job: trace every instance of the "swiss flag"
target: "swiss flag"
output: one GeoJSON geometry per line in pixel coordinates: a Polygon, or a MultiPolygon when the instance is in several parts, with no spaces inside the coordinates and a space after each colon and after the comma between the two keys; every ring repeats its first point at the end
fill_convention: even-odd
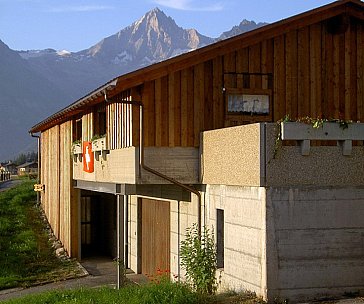
{"type": "Polygon", "coordinates": [[[84,143],[83,141],[83,169],[85,172],[92,173],[94,170],[94,155],[92,151],[92,143],[90,142],[85,141],[84,143]]]}

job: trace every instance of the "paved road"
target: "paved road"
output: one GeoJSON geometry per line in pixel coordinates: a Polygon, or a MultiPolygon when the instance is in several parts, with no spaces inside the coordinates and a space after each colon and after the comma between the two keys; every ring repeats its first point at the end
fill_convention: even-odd
{"type": "Polygon", "coordinates": [[[13,187],[14,187],[22,182],[22,180],[17,179],[13,179],[11,180],[0,182],[0,192],[4,191],[13,187]]]}
{"type": "MultiPolygon", "coordinates": [[[[64,290],[75,289],[83,287],[95,287],[106,286],[115,287],[117,280],[116,266],[115,262],[108,258],[92,258],[90,259],[86,259],[80,263],[85,269],[85,276],[80,278],[72,279],[36,286],[29,288],[18,288],[0,291],[0,302],[3,301],[28,295],[55,290],[64,290]]],[[[142,275],[136,274],[129,272],[131,273],[127,273],[127,278],[137,284],[142,284],[148,282],[148,279],[142,275]]]]}

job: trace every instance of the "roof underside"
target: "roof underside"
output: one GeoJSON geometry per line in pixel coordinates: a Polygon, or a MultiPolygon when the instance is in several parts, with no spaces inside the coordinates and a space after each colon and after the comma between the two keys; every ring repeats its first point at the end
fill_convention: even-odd
{"type": "Polygon", "coordinates": [[[31,128],[29,132],[32,133],[41,132],[61,123],[82,112],[88,107],[92,106],[105,100],[105,94],[109,99],[122,91],[168,74],[194,65],[224,54],[228,51],[230,52],[240,48],[246,47],[299,28],[323,21],[342,14],[347,14],[360,20],[364,20],[364,3],[359,0],[339,0],[332,3],[292,17],[288,18],[240,35],[221,41],[182,55],[146,67],[127,74],[122,75],[110,81],[81,98],[70,105],[47,118],[31,128]]]}

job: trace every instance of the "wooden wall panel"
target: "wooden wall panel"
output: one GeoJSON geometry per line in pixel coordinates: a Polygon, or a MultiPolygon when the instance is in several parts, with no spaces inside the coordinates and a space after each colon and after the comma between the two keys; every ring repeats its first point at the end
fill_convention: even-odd
{"type": "MultiPolygon", "coordinates": [[[[129,144],[132,146],[139,146],[140,134],[139,130],[140,120],[140,107],[138,106],[131,106],[131,122],[132,142],[129,144]]],[[[131,100],[135,101],[140,102],[142,98],[141,93],[141,88],[139,87],[131,90],[131,100]]]]}
{"type": "Polygon", "coordinates": [[[168,89],[169,84],[167,75],[166,77],[162,77],[161,82],[162,85],[161,90],[161,111],[162,115],[160,123],[161,123],[161,145],[165,147],[169,145],[169,116],[168,118],[169,110],[168,89]]]}
{"type": "MultiPolygon", "coordinates": [[[[307,116],[312,117],[358,119],[364,116],[363,96],[364,85],[360,80],[363,63],[363,25],[358,21],[351,20],[351,25],[345,30],[332,28],[332,23],[325,21],[296,29],[236,50],[229,51],[212,59],[178,71],[174,71],[167,75],[143,84],[143,92],[141,98],[145,105],[145,146],[198,146],[200,131],[224,127],[226,124],[224,88],[272,89],[272,121],[276,121],[289,114],[292,119],[307,116]]],[[[262,119],[258,116],[252,118],[251,122],[258,122],[262,119]]],[[[242,120],[237,123],[248,123],[242,120]]]]}
{"type": "Polygon", "coordinates": [[[250,88],[255,89],[261,89],[262,87],[262,76],[258,75],[254,75],[257,73],[261,73],[261,62],[262,64],[261,57],[261,44],[256,44],[250,47],[249,48],[249,73],[253,75],[250,76],[250,88]]]}
{"type": "Polygon", "coordinates": [[[195,120],[194,113],[194,69],[192,68],[188,68],[187,71],[187,146],[190,147],[194,146],[194,127],[195,123],[194,118],[195,120]]]}
{"type": "Polygon", "coordinates": [[[204,110],[204,63],[195,66],[194,75],[194,91],[193,104],[194,122],[194,126],[193,139],[194,137],[193,145],[197,147],[199,144],[199,138],[200,130],[203,130],[204,110]]]}
{"type": "Polygon", "coordinates": [[[225,114],[223,90],[222,58],[221,56],[214,58],[213,63],[212,75],[213,81],[213,94],[212,99],[213,107],[212,105],[213,111],[213,127],[216,128],[222,127],[224,122],[225,114]]]}
{"type": "Polygon", "coordinates": [[[273,72],[273,41],[271,38],[270,40],[266,40],[261,43],[261,72],[266,75],[262,75],[262,89],[267,89],[272,88],[272,78],[267,74],[272,74],[273,72]]]}
{"type": "Polygon", "coordinates": [[[364,32],[363,26],[362,24],[358,24],[357,29],[357,65],[356,69],[357,81],[357,119],[360,121],[364,122],[364,36],[363,38],[364,32]]]}
{"type": "Polygon", "coordinates": [[[322,117],[321,104],[321,87],[322,83],[321,74],[321,41],[322,43],[321,36],[321,24],[315,24],[310,27],[310,117],[322,117]]]}
{"type": "Polygon", "coordinates": [[[150,81],[145,84],[145,90],[144,94],[145,98],[144,106],[145,106],[144,112],[145,132],[145,145],[148,146],[153,146],[156,144],[155,139],[156,126],[155,119],[155,114],[154,93],[155,89],[154,84],[154,82],[150,81]]]}
{"type": "Polygon", "coordinates": [[[249,72],[249,48],[245,48],[238,50],[236,53],[236,64],[237,82],[236,84],[237,88],[249,88],[250,86],[250,77],[245,74],[249,72]]]}
{"type": "Polygon", "coordinates": [[[188,129],[190,122],[191,124],[191,119],[193,124],[193,120],[192,116],[189,120],[188,115],[188,71],[189,70],[185,69],[181,71],[181,146],[184,147],[188,146],[188,129]]]}
{"type": "MultiPolygon", "coordinates": [[[[212,61],[208,61],[204,63],[204,73],[203,71],[204,82],[203,87],[204,91],[203,95],[204,99],[203,109],[202,122],[199,127],[201,127],[200,132],[204,130],[210,130],[214,128],[213,125],[213,79],[212,75],[213,71],[213,66],[212,61]]],[[[197,143],[197,146],[199,146],[199,142],[200,138],[199,136],[197,143]]]]}
{"type": "Polygon", "coordinates": [[[285,87],[286,83],[285,74],[285,39],[284,35],[280,35],[274,39],[274,82],[273,97],[274,105],[273,114],[274,120],[278,120],[282,118],[287,114],[286,111],[285,101],[286,95],[286,91],[285,87]]]}
{"type": "Polygon", "coordinates": [[[290,31],[286,36],[286,43],[285,48],[286,59],[285,57],[286,65],[285,67],[286,71],[286,102],[285,112],[290,114],[291,118],[296,118],[298,113],[298,84],[297,80],[298,80],[297,74],[298,70],[298,48],[297,31],[290,31]]]}
{"type": "Polygon", "coordinates": [[[224,83],[225,87],[234,88],[235,88],[237,84],[236,65],[237,64],[236,57],[236,51],[225,54],[223,57],[223,65],[224,79],[224,83]]]}
{"type": "Polygon", "coordinates": [[[310,115],[310,76],[309,78],[310,70],[310,59],[309,42],[310,36],[308,28],[304,28],[299,30],[297,34],[297,55],[298,61],[297,90],[297,117],[302,117],[310,115]]]}
{"type": "Polygon", "coordinates": [[[42,183],[45,184],[45,191],[42,195],[42,206],[46,214],[49,223],[55,236],[60,240],[69,254],[74,257],[78,257],[78,241],[77,237],[72,239],[72,234],[77,234],[78,228],[78,215],[74,213],[77,209],[77,198],[74,194],[75,191],[72,186],[72,161],[71,157],[72,135],[72,122],[70,121],[54,127],[42,133],[41,148],[41,153],[42,183]],[[72,223],[71,219],[72,215],[76,219],[72,223]]]}
{"type": "MultiPolygon", "coordinates": [[[[162,131],[163,133],[162,124],[163,126],[162,119],[162,110],[163,112],[162,105],[162,79],[160,78],[155,81],[155,99],[154,97],[155,104],[155,123],[156,121],[155,130],[155,145],[158,146],[162,146],[162,131]]],[[[163,113],[163,117],[165,117],[165,113],[163,113]]]]}

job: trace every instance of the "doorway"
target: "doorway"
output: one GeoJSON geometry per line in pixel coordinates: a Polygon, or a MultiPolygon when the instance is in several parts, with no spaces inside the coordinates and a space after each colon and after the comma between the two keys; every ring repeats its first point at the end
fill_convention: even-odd
{"type": "Polygon", "coordinates": [[[101,256],[116,257],[116,196],[114,195],[103,193],[95,193],[88,191],[81,194],[81,208],[80,212],[81,218],[81,257],[83,258],[88,257],[101,256]]]}

